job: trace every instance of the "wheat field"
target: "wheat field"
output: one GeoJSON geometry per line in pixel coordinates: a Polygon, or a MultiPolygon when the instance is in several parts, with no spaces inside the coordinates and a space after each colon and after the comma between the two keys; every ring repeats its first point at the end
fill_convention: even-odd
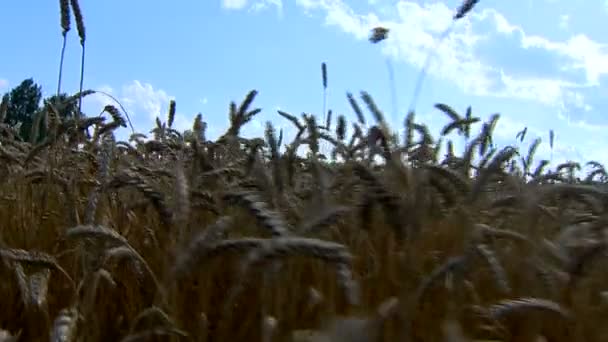
{"type": "MultiPolygon", "coordinates": [[[[607,238],[608,173],[599,162],[589,161],[590,172],[580,177],[581,164],[573,162],[553,166],[549,161],[534,159],[541,140],[534,140],[524,152],[517,146],[498,147],[492,139],[499,114],[483,121],[473,116],[471,106],[462,115],[446,104],[438,103],[435,108],[449,120],[436,135],[411,112],[405,118],[404,136],[397,135],[367,91],[346,96],[357,119],[349,123],[345,116],[276,113],[292,123],[297,134],[289,141],[268,121],[262,138],[240,137],[241,128],[262,111],[254,106],[257,90],[229,106],[230,125],[218,139],[208,140],[203,115],[197,115],[190,131],[172,129],[176,105],[173,101],[150,135],[133,132],[128,141],[117,141],[115,131],[129,123],[125,111],[108,104],[102,116],[59,117],[62,108],[96,92],[81,91],[61,103],[47,103],[39,116],[49,133],[38,145],[18,140],[16,128],[4,123],[7,103],[0,104],[0,267],[1,281],[0,341],[362,341],[608,341],[608,327],[601,326],[608,315],[608,276],[599,265],[606,260],[607,238]],[[460,154],[453,147],[457,139],[465,142],[460,154]]],[[[85,30],[77,0],[61,0],[61,24],[64,40],[70,28],[70,8],[74,12],[84,60],[85,30]]],[[[466,15],[478,1],[465,1],[455,19],[466,15]]],[[[326,67],[323,63],[323,84],[327,84],[326,67]]],[[[517,136],[523,143],[526,131],[517,136]]]]}

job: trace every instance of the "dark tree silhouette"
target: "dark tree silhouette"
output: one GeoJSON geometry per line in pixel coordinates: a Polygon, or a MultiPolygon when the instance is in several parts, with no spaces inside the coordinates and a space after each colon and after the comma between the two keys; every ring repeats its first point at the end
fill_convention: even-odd
{"type": "Polygon", "coordinates": [[[17,86],[4,95],[8,98],[7,114],[6,112],[5,122],[11,125],[15,125],[20,124],[19,135],[20,138],[25,141],[29,141],[32,128],[32,124],[39,107],[42,97],[41,87],[35,83],[33,79],[30,78],[23,81],[17,86]]]}
{"type": "Polygon", "coordinates": [[[44,102],[53,105],[57,110],[61,119],[68,119],[73,118],[78,109],[78,102],[72,99],[71,99],[69,95],[65,93],[60,94],[51,96],[45,99],[44,102]]]}

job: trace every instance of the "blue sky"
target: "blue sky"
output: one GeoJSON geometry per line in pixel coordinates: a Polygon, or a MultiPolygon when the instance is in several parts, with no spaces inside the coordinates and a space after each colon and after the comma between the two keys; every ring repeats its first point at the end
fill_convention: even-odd
{"type": "MultiPolygon", "coordinates": [[[[227,128],[228,103],[232,100],[240,102],[250,89],[260,91],[254,105],[264,110],[243,132],[249,136],[262,134],[265,120],[271,120],[289,136],[294,131],[276,112],[277,108],[296,114],[307,112],[320,115],[322,109],[321,62],[327,62],[329,78],[328,108],[354,119],[344,93],[365,90],[372,94],[396,129],[402,129],[418,73],[429,51],[437,50],[416,107],[418,118],[436,132],[448,121],[433,105],[443,101],[461,112],[470,104],[474,114],[485,119],[498,111],[502,116],[496,131],[499,144],[513,143],[517,132],[528,126],[529,142],[538,135],[545,140],[539,157],[548,157],[548,131],[554,128],[556,135],[554,161],[596,159],[608,163],[608,39],[608,1],[525,0],[515,1],[481,0],[471,15],[455,25],[450,35],[437,48],[435,44],[461,0],[390,1],[386,0],[185,0],[172,3],[158,0],[100,1],[80,0],[87,33],[85,88],[104,90],[119,98],[126,108],[137,131],[147,133],[153,126],[153,120],[158,114],[164,119],[170,98],[177,101],[177,129],[189,128],[195,115],[200,111],[209,126],[208,135],[215,138],[227,128]],[[398,99],[398,114],[393,113],[386,63],[387,57],[393,63],[398,99]],[[369,30],[379,24],[391,29],[388,39],[375,46],[367,41],[369,30]]],[[[55,91],[61,40],[58,1],[21,0],[4,2],[0,8],[0,22],[12,32],[3,34],[3,52],[0,56],[0,92],[8,90],[26,78],[33,77],[48,95],[55,91]]],[[[80,48],[74,23],[66,52],[63,89],[73,94],[78,88],[80,48]]],[[[100,94],[85,100],[84,111],[95,116],[110,100],[100,94]]],[[[125,129],[118,134],[124,139],[130,132],[125,129]]]]}

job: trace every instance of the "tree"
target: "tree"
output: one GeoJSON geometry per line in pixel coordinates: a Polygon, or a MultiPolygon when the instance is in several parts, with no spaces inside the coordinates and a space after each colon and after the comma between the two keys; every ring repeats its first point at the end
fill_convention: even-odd
{"type": "MultiPolygon", "coordinates": [[[[44,115],[39,122],[38,130],[36,132],[37,137],[34,143],[40,143],[46,140],[48,132],[48,116],[51,113],[58,113],[60,121],[67,119],[73,118],[78,110],[78,104],[76,100],[65,93],[62,93],[58,95],[53,95],[43,100],[43,103],[39,110],[40,115],[44,115]],[[52,105],[52,111],[50,108],[52,105]]],[[[36,122],[36,117],[34,117],[34,122],[36,122]]]]}
{"type": "Polygon", "coordinates": [[[71,100],[69,95],[65,93],[62,93],[58,95],[53,95],[45,99],[44,102],[52,104],[58,112],[61,119],[69,119],[74,117],[74,113],[78,111],[78,102],[72,99],[71,100]]]}
{"type": "Polygon", "coordinates": [[[19,132],[19,137],[24,141],[39,143],[43,141],[46,137],[47,133],[45,121],[43,116],[45,113],[47,104],[52,105],[61,119],[73,118],[77,108],[77,102],[70,98],[69,94],[63,93],[57,95],[53,95],[45,99],[41,102],[42,95],[41,88],[31,78],[25,80],[19,85],[3,96],[8,100],[7,116],[6,114],[5,122],[12,126],[20,125],[19,132]],[[39,125],[36,133],[36,141],[31,141],[32,127],[37,121],[39,125]],[[40,114],[41,120],[36,119],[40,114]]]}
{"type": "Polygon", "coordinates": [[[8,101],[7,112],[5,122],[11,125],[21,124],[19,134],[22,140],[29,141],[33,121],[36,114],[39,109],[39,105],[41,101],[42,97],[41,87],[35,83],[33,79],[30,78],[25,80],[20,84],[14,88],[7,94],[4,96],[8,96],[8,101]]]}

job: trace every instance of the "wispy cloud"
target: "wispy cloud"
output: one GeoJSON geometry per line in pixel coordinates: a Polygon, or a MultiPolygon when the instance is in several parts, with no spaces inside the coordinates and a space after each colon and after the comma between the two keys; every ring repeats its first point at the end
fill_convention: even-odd
{"type": "Polygon", "coordinates": [[[358,13],[343,0],[295,0],[305,12],[318,11],[324,13],[325,24],[351,34],[357,39],[366,39],[371,28],[381,25],[391,30],[389,37],[383,44],[383,52],[416,68],[422,68],[430,51],[435,52],[428,73],[435,77],[456,84],[465,94],[533,101],[560,110],[567,108],[589,108],[587,90],[600,84],[601,77],[608,74],[608,46],[593,40],[583,34],[577,34],[564,41],[557,41],[541,36],[527,33],[522,27],[512,23],[496,9],[486,8],[472,13],[457,23],[450,34],[438,45],[440,37],[451,24],[453,10],[441,2],[423,3],[402,0],[397,3],[391,16],[381,16],[380,12],[358,13]],[[530,60],[530,54],[539,58],[533,63],[519,63],[518,58],[530,60]]]}
{"type": "Polygon", "coordinates": [[[242,9],[246,6],[248,1],[246,0],[222,0],[222,6],[227,9],[242,9]]]}
{"type": "Polygon", "coordinates": [[[254,12],[259,12],[267,9],[271,7],[272,7],[276,8],[277,12],[278,15],[282,17],[283,13],[283,5],[282,0],[260,0],[255,2],[251,5],[250,10],[254,12]]]}
{"type": "MultiPolygon", "coordinates": [[[[296,4],[308,15],[322,14],[325,26],[351,34],[355,39],[366,40],[372,27],[383,26],[390,29],[389,37],[381,44],[383,53],[418,70],[423,67],[429,54],[433,53],[428,73],[436,79],[454,84],[466,95],[478,96],[481,101],[496,99],[512,100],[523,105],[529,103],[542,112],[552,127],[561,126],[562,135],[558,135],[552,152],[548,146],[548,128],[520,121],[525,113],[514,113],[510,116],[502,116],[495,130],[498,144],[515,144],[527,150],[527,146],[535,137],[541,137],[544,142],[538,152],[539,158],[552,159],[556,163],[574,159],[579,160],[587,159],[607,160],[595,146],[600,141],[608,140],[596,134],[608,128],[608,123],[599,111],[607,106],[608,88],[602,82],[608,74],[608,45],[594,40],[584,34],[576,33],[561,39],[545,37],[511,21],[497,9],[480,7],[455,24],[449,34],[440,42],[441,36],[452,24],[453,9],[438,1],[413,1],[401,0],[391,5],[368,2],[369,10],[364,11],[344,0],[296,0],[296,4]],[[523,145],[515,140],[515,135],[526,126],[528,127],[528,137],[523,145]],[[388,5],[393,10],[385,10],[388,5]]],[[[570,15],[561,17],[558,23],[565,32],[570,32],[570,15]]],[[[429,118],[429,125],[434,127],[440,124],[429,118]]]]}
{"type": "Polygon", "coordinates": [[[155,89],[150,83],[142,83],[136,80],[131,83],[123,86],[121,97],[122,97],[125,107],[130,108],[135,112],[145,114],[151,119],[155,119],[166,108],[168,108],[168,103],[172,98],[163,89],[155,89]]]}
{"type": "Polygon", "coordinates": [[[565,70],[579,70],[585,73],[587,86],[599,85],[599,78],[608,74],[608,45],[599,43],[592,40],[584,34],[578,34],[563,42],[559,42],[551,41],[543,37],[531,35],[527,35],[521,29],[522,40],[522,48],[530,49],[531,48],[540,48],[564,57],[566,65],[565,70]]]}
{"type": "MultiPolygon", "coordinates": [[[[145,134],[151,129],[157,116],[164,120],[170,101],[173,97],[168,95],[163,89],[157,89],[149,83],[142,82],[138,80],[135,80],[122,86],[120,90],[116,90],[109,86],[102,86],[97,89],[109,94],[120,102],[129,116],[136,131],[145,134]]],[[[97,93],[85,98],[83,102],[83,109],[87,112],[100,112],[105,105],[119,106],[113,99],[100,93],[97,93]]],[[[173,127],[181,131],[191,128],[192,124],[191,120],[185,115],[178,111],[175,116],[173,127]]]]}
{"type": "Polygon", "coordinates": [[[381,23],[380,19],[374,14],[361,15],[354,12],[354,10],[341,0],[296,0],[296,4],[307,12],[318,10],[324,11],[326,15],[325,20],[325,24],[331,26],[337,26],[344,31],[353,35],[358,39],[363,39],[367,38],[370,29],[375,25],[381,23]]]}
{"type": "Polygon", "coordinates": [[[567,30],[569,26],[569,15],[563,14],[565,15],[561,15],[559,19],[559,26],[562,30],[563,29],[567,30]]]}
{"type": "MultiPolygon", "coordinates": [[[[282,0],[254,0],[249,7],[249,11],[258,12],[272,7],[276,8],[278,14],[281,16],[283,12],[283,5],[282,0]]],[[[251,1],[245,0],[222,0],[222,7],[226,9],[235,10],[241,10],[246,8],[251,1]]]]}
{"type": "Polygon", "coordinates": [[[0,91],[4,91],[8,90],[9,83],[8,80],[0,78],[0,91]]]}

